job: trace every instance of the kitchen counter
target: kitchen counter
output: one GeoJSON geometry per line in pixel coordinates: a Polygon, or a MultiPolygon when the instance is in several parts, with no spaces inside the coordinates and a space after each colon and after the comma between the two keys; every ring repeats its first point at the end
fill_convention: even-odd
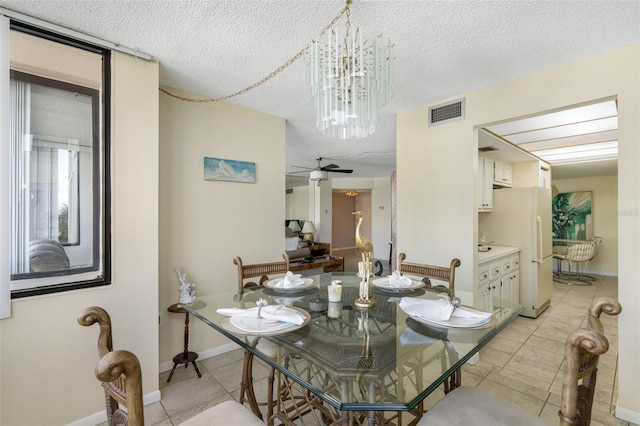
{"type": "Polygon", "coordinates": [[[522,249],[518,247],[500,246],[489,245],[490,250],[486,252],[478,252],[477,263],[483,263],[488,262],[497,258],[512,254],[517,253],[522,249]]]}

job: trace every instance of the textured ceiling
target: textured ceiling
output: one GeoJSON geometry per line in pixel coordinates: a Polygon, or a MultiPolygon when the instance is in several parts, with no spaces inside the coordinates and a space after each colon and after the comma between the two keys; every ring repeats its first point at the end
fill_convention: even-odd
{"type": "MultiPolygon", "coordinates": [[[[287,171],[296,171],[292,165],[314,167],[316,156],[336,158],[329,161],[354,170],[353,177],[386,176],[395,168],[396,113],[449,97],[533,73],[640,41],[640,1],[630,1],[428,1],[406,0],[386,1],[354,0],[351,9],[351,23],[362,27],[366,34],[384,33],[395,45],[395,96],[380,112],[380,129],[372,137],[348,141],[331,140],[320,135],[314,128],[314,112],[303,96],[303,60],[298,61],[263,86],[227,102],[287,119],[287,171]]],[[[0,0],[0,6],[147,53],[160,62],[160,81],[163,85],[210,97],[227,95],[254,83],[284,63],[307,44],[345,6],[342,0],[188,1],[80,1],[76,0],[18,1],[0,0]]]]}

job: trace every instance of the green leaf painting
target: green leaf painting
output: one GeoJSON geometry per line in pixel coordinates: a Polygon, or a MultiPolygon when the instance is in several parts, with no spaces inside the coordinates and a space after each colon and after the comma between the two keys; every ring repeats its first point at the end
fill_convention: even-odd
{"type": "Polygon", "coordinates": [[[584,191],[580,192],[562,193],[555,196],[552,203],[552,217],[553,237],[559,239],[586,240],[593,238],[592,207],[592,191],[584,191]]]}

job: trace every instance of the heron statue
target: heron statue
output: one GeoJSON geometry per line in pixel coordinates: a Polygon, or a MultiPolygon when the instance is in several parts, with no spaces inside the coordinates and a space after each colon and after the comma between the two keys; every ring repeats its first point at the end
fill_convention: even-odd
{"type": "Polygon", "coordinates": [[[361,227],[363,219],[363,215],[362,211],[357,211],[352,213],[358,218],[355,234],[356,244],[361,253],[362,259],[362,269],[359,268],[361,275],[361,281],[359,293],[359,298],[354,302],[356,306],[365,307],[371,307],[375,304],[374,300],[370,298],[370,278],[372,265],[371,262],[373,259],[373,246],[371,241],[362,235],[361,231],[361,227]]]}

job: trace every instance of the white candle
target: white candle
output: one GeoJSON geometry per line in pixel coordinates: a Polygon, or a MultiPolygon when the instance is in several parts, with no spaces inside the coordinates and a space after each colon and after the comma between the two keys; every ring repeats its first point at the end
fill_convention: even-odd
{"type": "Polygon", "coordinates": [[[328,298],[330,302],[339,302],[341,301],[342,291],[342,282],[338,280],[334,280],[328,287],[328,298]]]}

